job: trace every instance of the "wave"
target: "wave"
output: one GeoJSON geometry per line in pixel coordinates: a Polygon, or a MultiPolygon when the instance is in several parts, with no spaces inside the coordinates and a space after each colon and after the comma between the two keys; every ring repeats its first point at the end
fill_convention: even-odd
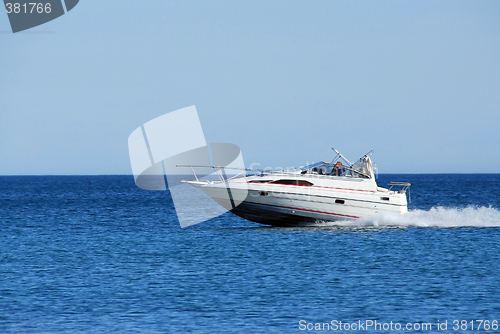
{"type": "Polygon", "coordinates": [[[345,227],[373,227],[377,228],[412,227],[434,227],[445,228],[468,227],[500,227],[500,210],[490,207],[474,207],[471,206],[463,208],[456,208],[434,207],[429,210],[411,210],[407,214],[383,213],[367,218],[363,218],[356,220],[350,220],[331,222],[318,221],[311,226],[322,227],[338,226],[345,227]]]}

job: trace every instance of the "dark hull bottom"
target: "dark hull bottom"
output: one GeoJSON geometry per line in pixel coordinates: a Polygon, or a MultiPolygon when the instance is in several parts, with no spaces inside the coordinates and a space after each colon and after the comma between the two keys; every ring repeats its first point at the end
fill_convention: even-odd
{"type": "Polygon", "coordinates": [[[294,213],[290,213],[291,209],[283,209],[278,207],[268,206],[244,202],[231,210],[231,212],[245,219],[262,224],[276,226],[288,227],[293,226],[306,226],[317,221],[329,221],[344,220],[344,217],[339,218],[317,214],[311,214],[310,212],[298,210],[294,210],[294,213]]]}

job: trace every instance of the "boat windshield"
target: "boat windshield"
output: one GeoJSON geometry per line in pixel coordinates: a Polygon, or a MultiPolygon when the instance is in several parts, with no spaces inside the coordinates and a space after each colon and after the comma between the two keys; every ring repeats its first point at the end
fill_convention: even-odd
{"type": "Polygon", "coordinates": [[[300,168],[302,174],[316,174],[320,175],[341,176],[359,178],[373,178],[374,174],[371,160],[368,155],[365,155],[352,165],[346,161],[348,163],[343,163],[336,159],[330,163],[324,162],[319,162],[300,168]]]}
{"type": "Polygon", "coordinates": [[[359,159],[356,163],[352,164],[337,151],[338,155],[329,163],[322,161],[298,168],[292,171],[288,170],[275,170],[277,171],[245,169],[245,176],[262,176],[277,173],[290,173],[294,174],[299,173],[303,175],[307,174],[331,176],[338,176],[369,179],[374,178],[374,168],[369,155],[373,152],[371,151],[359,159]],[[339,161],[341,158],[344,162],[339,161]]]}
{"type": "Polygon", "coordinates": [[[301,174],[314,174],[321,175],[338,176],[342,176],[360,178],[371,178],[368,167],[364,164],[357,165],[357,163],[352,166],[343,165],[341,166],[329,163],[324,162],[320,162],[311,167],[307,166],[300,169],[302,170],[301,174]]]}
{"type": "Polygon", "coordinates": [[[369,158],[367,159],[361,159],[352,165],[352,169],[357,172],[363,175],[371,175],[371,169],[372,171],[371,162],[369,158]]]}

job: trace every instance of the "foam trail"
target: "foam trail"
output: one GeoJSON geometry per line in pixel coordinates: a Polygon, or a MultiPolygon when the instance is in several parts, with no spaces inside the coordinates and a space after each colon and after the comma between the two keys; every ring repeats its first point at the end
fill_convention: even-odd
{"type": "Polygon", "coordinates": [[[399,227],[439,227],[443,228],[462,227],[500,227],[500,210],[490,207],[469,207],[463,208],[456,208],[434,207],[427,211],[423,210],[414,210],[404,215],[392,213],[383,213],[367,218],[363,218],[356,220],[349,220],[333,222],[316,222],[313,226],[331,226],[354,227],[373,227],[382,228],[386,227],[390,228],[399,227]]]}

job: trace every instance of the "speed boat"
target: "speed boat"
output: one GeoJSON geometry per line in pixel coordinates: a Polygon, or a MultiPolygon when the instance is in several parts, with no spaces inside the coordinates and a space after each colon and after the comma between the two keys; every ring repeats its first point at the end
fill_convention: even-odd
{"type": "Polygon", "coordinates": [[[340,152],[334,149],[337,154],[331,162],[319,162],[309,165],[286,170],[272,171],[262,171],[245,168],[231,176],[227,176],[227,168],[220,166],[211,166],[220,178],[216,180],[202,180],[197,177],[193,167],[201,166],[190,166],[197,180],[185,182],[198,188],[225,208],[235,214],[248,220],[263,224],[277,226],[298,226],[317,221],[335,221],[368,217],[384,212],[407,214],[407,192],[411,183],[401,182],[389,182],[390,188],[379,187],[376,182],[374,165],[370,157],[372,150],[352,165],[340,152]]]}

